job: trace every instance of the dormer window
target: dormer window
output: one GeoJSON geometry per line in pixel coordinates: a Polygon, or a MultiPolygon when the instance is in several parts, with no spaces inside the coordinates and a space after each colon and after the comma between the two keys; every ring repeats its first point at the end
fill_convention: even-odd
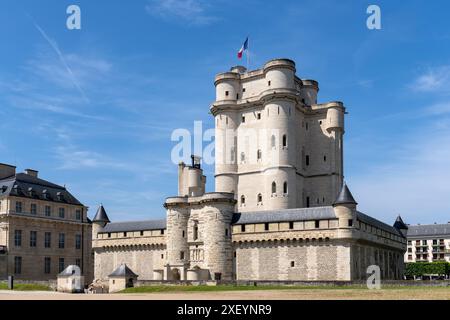
{"type": "Polygon", "coordinates": [[[64,201],[64,196],[62,192],[57,192],[57,195],[56,193],[58,201],[64,201]]]}

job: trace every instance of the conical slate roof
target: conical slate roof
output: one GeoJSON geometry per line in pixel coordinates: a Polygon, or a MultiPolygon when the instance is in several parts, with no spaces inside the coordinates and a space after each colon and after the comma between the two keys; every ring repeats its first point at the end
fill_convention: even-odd
{"type": "Polygon", "coordinates": [[[139,275],[137,275],[125,264],[121,264],[118,268],[111,273],[108,277],[136,277],[139,275]]]}
{"type": "Polygon", "coordinates": [[[352,204],[356,205],[357,203],[353,197],[350,191],[345,182],[344,182],[342,186],[341,190],[337,198],[334,203],[334,205],[343,204],[352,204]]]}
{"type": "Polygon", "coordinates": [[[93,222],[104,222],[109,223],[110,221],[102,204],[98,209],[96,214],[93,220],[93,222]]]}
{"type": "Polygon", "coordinates": [[[407,226],[403,221],[400,215],[397,216],[399,217],[397,217],[395,222],[393,226],[397,229],[400,230],[407,230],[408,228],[407,226]]]}

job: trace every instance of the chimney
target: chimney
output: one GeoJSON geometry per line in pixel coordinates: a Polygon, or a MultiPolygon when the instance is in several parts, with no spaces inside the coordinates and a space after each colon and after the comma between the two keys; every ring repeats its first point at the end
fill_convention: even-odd
{"type": "Polygon", "coordinates": [[[16,167],[11,165],[0,163],[0,179],[4,179],[15,175],[16,173],[16,167]]]}
{"type": "Polygon", "coordinates": [[[37,178],[38,176],[38,172],[37,170],[29,169],[25,169],[25,172],[26,174],[37,178]]]}

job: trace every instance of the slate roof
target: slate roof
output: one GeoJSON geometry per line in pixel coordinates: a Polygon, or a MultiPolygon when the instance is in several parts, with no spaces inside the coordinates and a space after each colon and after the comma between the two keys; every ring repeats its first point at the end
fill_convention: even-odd
{"type": "Polygon", "coordinates": [[[139,275],[137,275],[125,264],[121,264],[118,268],[111,273],[108,277],[136,277],[139,275]]]}
{"type": "Polygon", "coordinates": [[[10,177],[0,180],[0,198],[11,196],[31,198],[42,200],[77,205],[81,205],[83,204],[79,201],[64,187],[39,178],[23,173],[18,173],[10,177]]]}
{"type": "Polygon", "coordinates": [[[357,204],[345,182],[344,182],[341,189],[339,194],[337,198],[334,203],[334,205],[341,204],[357,204]]]}
{"type": "Polygon", "coordinates": [[[334,210],[330,205],[325,207],[300,208],[279,210],[267,211],[250,212],[242,213],[235,213],[233,217],[232,224],[240,225],[241,224],[259,223],[274,222],[282,222],[306,220],[329,219],[334,219],[336,218],[334,210]]]}
{"type": "Polygon", "coordinates": [[[110,221],[103,206],[104,205],[100,205],[100,206],[97,211],[95,216],[92,221],[95,222],[104,222],[109,223],[110,221]]]}
{"type": "Polygon", "coordinates": [[[400,236],[403,236],[399,230],[394,227],[387,224],[376,219],[361,212],[357,211],[357,219],[364,223],[372,225],[382,230],[390,232],[396,234],[400,236]]]}
{"type": "Polygon", "coordinates": [[[420,225],[410,225],[408,226],[407,237],[409,238],[420,237],[435,237],[439,236],[448,237],[450,236],[450,223],[446,223],[448,224],[442,224],[420,225]]]}
{"type": "Polygon", "coordinates": [[[166,229],[166,219],[161,219],[157,220],[133,221],[116,222],[107,224],[100,233],[119,232],[143,231],[151,230],[166,229]]]}

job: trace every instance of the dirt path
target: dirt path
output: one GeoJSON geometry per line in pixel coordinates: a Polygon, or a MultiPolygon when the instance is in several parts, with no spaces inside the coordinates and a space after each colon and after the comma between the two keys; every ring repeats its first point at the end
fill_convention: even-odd
{"type": "Polygon", "coordinates": [[[381,299],[394,300],[410,300],[421,299],[444,300],[450,300],[450,288],[422,288],[418,289],[389,289],[385,290],[339,289],[307,289],[247,291],[211,292],[154,293],[130,294],[68,294],[52,292],[36,292],[0,291],[0,300],[276,300],[280,299],[293,300],[377,300],[381,299]]]}

